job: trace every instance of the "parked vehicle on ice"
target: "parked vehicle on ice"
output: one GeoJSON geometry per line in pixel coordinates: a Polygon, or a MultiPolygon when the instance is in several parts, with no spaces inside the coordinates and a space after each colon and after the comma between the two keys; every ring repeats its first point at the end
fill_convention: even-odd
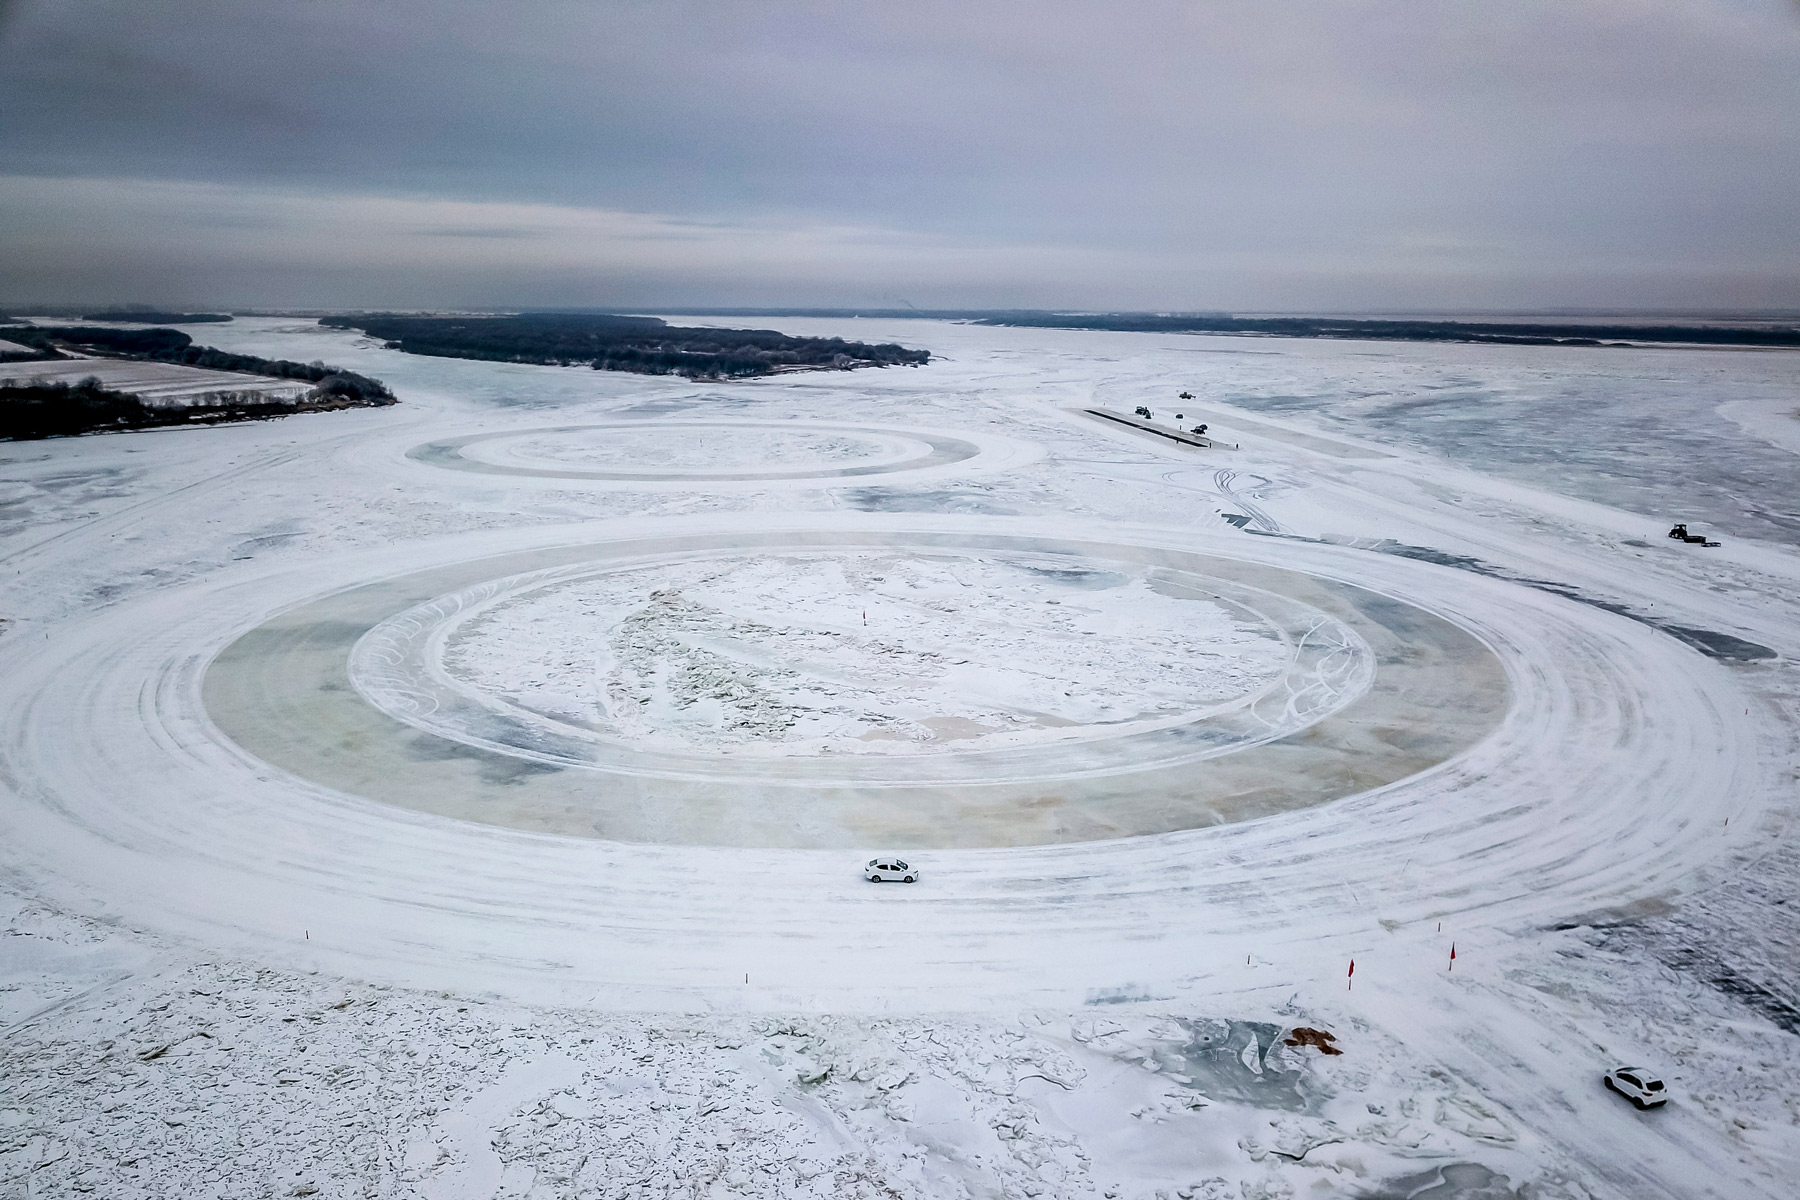
{"type": "Polygon", "coordinates": [[[1606,1087],[1630,1099],[1639,1109],[1661,1106],[1667,1102],[1668,1093],[1663,1081],[1641,1068],[1635,1067],[1617,1067],[1608,1071],[1603,1078],[1606,1087]]]}
{"type": "Polygon", "coordinates": [[[865,879],[875,882],[887,882],[898,881],[909,884],[915,882],[918,876],[917,869],[900,859],[892,857],[884,857],[870,860],[865,869],[865,879]]]}
{"type": "Polygon", "coordinates": [[[1704,535],[1690,534],[1685,523],[1677,523],[1672,528],[1667,536],[1685,543],[1701,545],[1707,547],[1716,547],[1721,544],[1716,541],[1707,539],[1704,535]]]}

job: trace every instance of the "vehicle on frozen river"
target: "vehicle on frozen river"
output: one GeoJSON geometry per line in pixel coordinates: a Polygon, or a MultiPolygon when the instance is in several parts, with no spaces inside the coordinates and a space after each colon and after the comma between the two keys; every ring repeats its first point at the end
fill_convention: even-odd
{"type": "Polygon", "coordinates": [[[1608,1071],[1603,1078],[1606,1087],[1623,1095],[1641,1109],[1660,1106],[1667,1102],[1668,1094],[1664,1084],[1659,1078],[1638,1067],[1617,1067],[1608,1071]]]}
{"type": "Polygon", "coordinates": [[[898,881],[909,884],[915,882],[917,877],[917,870],[899,858],[885,857],[870,860],[865,868],[864,875],[867,880],[875,882],[885,882],[898,881]]]}

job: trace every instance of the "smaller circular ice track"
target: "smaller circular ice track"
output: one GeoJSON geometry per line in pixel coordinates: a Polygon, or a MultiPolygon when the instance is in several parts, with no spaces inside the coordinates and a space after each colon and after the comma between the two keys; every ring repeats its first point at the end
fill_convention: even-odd
{"type": "Polygon", "coordinates": [[[662,485],[694,486],[762,484],[824,486],[875,477],[914,476],[950,467],[1011,465],[1030,455],[1025,445],[988,434],[779,421],[671,419],[667,420],[623,420],[474,434],[425,443],[408,450],[408,457],[434,466],[475,473],[635,487],[662,485]]]}

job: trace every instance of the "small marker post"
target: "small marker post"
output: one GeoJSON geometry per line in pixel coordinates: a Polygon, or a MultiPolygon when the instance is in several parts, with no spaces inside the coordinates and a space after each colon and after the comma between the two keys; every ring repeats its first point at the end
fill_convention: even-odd
{"type": "Polygon", "coordinates": [[[1353,980],[1355,965],[1353,957],[1349,963],[1347,974],[1347,991],[1353,990],[1353,980]]]}
{"type": "Polygon", "coordinates": [[[1450,950],[1448,971],[1453,971],[1456,957],[1456,950],[1454,941],[1450,950]]]}

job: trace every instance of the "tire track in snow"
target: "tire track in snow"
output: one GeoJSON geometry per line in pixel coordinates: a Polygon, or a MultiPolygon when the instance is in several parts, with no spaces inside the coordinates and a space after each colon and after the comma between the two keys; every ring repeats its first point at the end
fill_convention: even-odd
{"type": "Polygon", "coordinates": [[[1217,491],[1231,503],[1242,509],[1259,531],[1270,533],[1283,533],[1283,527],[1263,509],[1236,490],[1235,484],[1241,475],[1235,469],[1221,468],[1214,473],[1214,483],[1217,491]]]}
{"type": "Polygon", "coordinates": [[[70,542],[117,534],[141,522],[165,507],[206,495],[242,478],[277,468],[300,457],[298,448],[254,456],[231,468],[182,485],[150,498],[125,505],[101,516],[79,521],[59,529],[36,541],[0,554],[0,564],[13,565],[24,564],[47,551],[62,549],[70,542]]]}
{"type": "Polygon", "coordinates": [[[493,1134],[516,1110],[547,1095],[579,1083],[583,1073],[580,1063],[567,1055],[550,1055],[542,1058],[513,1062],[503,1070],[499,1079],[441,1119],[440,1126],[452,1158],[451,1164],[425,1179],[422,1190],[425,1200],[487,1200],[500,1192],[506,1170],[492,1143],[493,1134]]]}

